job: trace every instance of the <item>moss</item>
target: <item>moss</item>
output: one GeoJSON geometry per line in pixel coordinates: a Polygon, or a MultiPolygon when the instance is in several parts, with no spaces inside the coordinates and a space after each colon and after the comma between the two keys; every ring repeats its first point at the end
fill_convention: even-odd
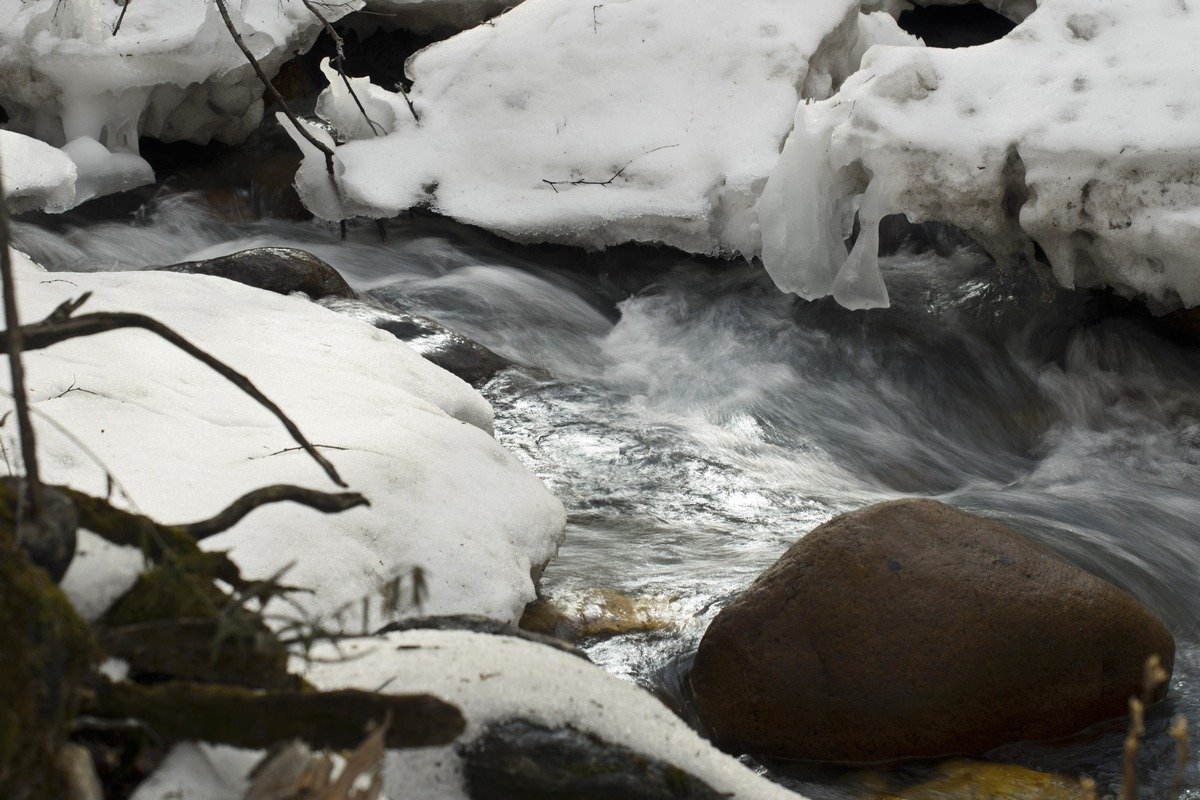
{"type": "Polygon", "coordinates": [[[68,725],[78,704],[79,688],[97,653],[88,627],[76,613],[63,593],[44,571],[32,565],[16,547],[12,527],[11,503],[0,502],[0,635],[3,680],[0,680],[0,796],[10,800],[59,797],[59,777],[54,760],[66,737],[68,725]]]}
{"type": "Polygon", "coordinates": [[[297,688],[297,679],[287,673],[288,652],[258,616],[237,603],[213,583],[214,559],[202,553],[169,560],[143,573],[133,587],[114,604],[101,621],[101,639],[109,653],[129,661],[134,677],[173,678],[275,689],[297,688]]]}

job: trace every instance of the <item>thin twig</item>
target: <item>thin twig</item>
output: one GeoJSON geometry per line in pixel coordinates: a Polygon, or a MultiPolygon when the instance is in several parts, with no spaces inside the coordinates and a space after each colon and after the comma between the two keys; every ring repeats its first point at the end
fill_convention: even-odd
{"type": "Polygon", "coordinates": [[[112,31],[114,37],[118,34],[129,7],[132,0],[124,0],[123,6],[121,11],[112,31]]]}
{"type": "Polygon", "coordinates": [[[365,120],[371,127],[373,133],[378,136],[387,134],[385,129],[371,118],[354,89],[344,70],[345,57],[344,50],[344,40],[333,27],[329,21],[316,7],[312,0],[300,0],[320,22],[333,41],[336,49],[336,57],[331,61],[365,120]]]}
{"type": "Polygon", "coordinates": [[[550,186],[555,192],[559,193],[558,186],[565,185],[577,186],[584,185],[607,186],[611,184],[619,177],[637,160],[652,153],[662,150],[678,147],[678,143],[654,148],[646,151],[635,157],[613,173],[608,179],[602,181],[586,179],[552,181],[547,179],[542,179],[542,182],[550,186]]]}
{"type": "MultiPolygon", "coordinates": [[[[24,348],[31,350],[42,349],[70,339],[100,334],[124,328],[139,328],[155,334],[205,364],[247,394],[270,412],[282,423],[294,440],[316,461],[336,485],[347,486],[330,462],[322,456],[304,436],[292,420],[272,401],[263,394],[248,378],[200,348],[167,326],[147,316],[135,313],[99,312],[76,317],[58,318],[15,329],[24,340],[24,348]]],[[[0,335],[6,347],[11,347],[12,338],[11,331],[2,331],[0,335]]]]}
{"type": "Polygon", "coordinates": [[[30,416],[25,384],[22,354],[24,344],[19,318],[14,275],[9,246],[10,236],[9,223],[2,177],[3,167],[0,163],[0,283],[2,287],[5,325],[12,333],[5,337],[5,349],[9,358],[12,388],[20,441],[21,453],[25,474],[24,500],[31,519],[37,519],[42,505],[42,496],[35,438],[30,416]]]}
{"type": "Polygon", "coordinates": [[[370,505],[367,499],[357,492],[333,494],[289,485],[274,485],[252,491],[239,498],[212,518],[178,527],[198,541],[228,530],[252,511],[264,505],[287,501],[294,502],[325,513],[336,513],[357,507],[370,505]]]}
{"type": "Polygon", "coordinates": [[[228,9],[227,0],[214,0],[225,24],[236,44],[250,64],[262,84],[272,99],[282,110],[299,134],[312,145],[324,154],[326,167],[336,193],[338,189],[334,166],[334,150],[315,137],[292,111],[282,96],[267,76],[257,60],[248,48],[233,22],[228,9]]]}

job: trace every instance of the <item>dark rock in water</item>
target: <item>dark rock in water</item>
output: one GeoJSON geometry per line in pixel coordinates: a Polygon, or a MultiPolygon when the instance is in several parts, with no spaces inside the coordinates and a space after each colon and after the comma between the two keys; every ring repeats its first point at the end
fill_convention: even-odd
{"type": "Polygon", "coordinates": [[[394,312],[391,316],[379,320],[375,323],[377,327],[390,333],[409,345],[429,361],[473,385],[481,384],[513,363],[480,344],[453,331],[428,318],[401,312],[394,312]]]}
{"type": "Polygon", "coordinates": [[[355,298],[356,293],[335,268],[310,253],[294,248],[268,247],[251,249],[221,257],[154,268],[158,270],[221,277],[254,287],[281,294],[301,292],[316,300],[327,298],[355,298]]]}
{"type": "Polygon", "coordinates": [[[590,661],[587,655],[570,643],[555,637],[522,629],[490,618],[474,615],[445,615],[404,619],[390,623],[377,631],[377,635],[411,630],[466,631],[517,638],[551,647],[581,658],[590,661]]]}
{"type": "Polygon", "coordinates": [[[1007,526],[928,500],[902,500],[874,506],[834,518],[795,544],[742,595],[717,615],[699,645],[691,678],[699,714],[723,748],[785,758],[848,762],[980,753],[1007,741],[1058,738],[1126,712],[1128,697],[1141,691],[1145,659],[1157,654],[1169,672],[1175,659],[1173,637],[1153,614],[1115,586],[1072,565],[1007,526]]]}
{"type": "Polygon", "coordinates": [[[491,725],[477,738],[461,750],[468,794],[474,800],[677,800],[718,800],[727,797],[685,770],[622,745],[607,742],[596,736],[567,727],[552,728],[525,720],[509,720],[491,725]]]}
{"type": "MultiPolygon", "coordinates": [[[[53,487],[43,485],[41,512],[37,521],[25,519],[20,526],[18,537],[19,545],[33,564],[45,570],[56,583],[62,579],[74,557],[77,543],[78,511],[68,496],[53,487]]],[[[16,499],[20,490],[20,483],[16,478],[7,477],[2,479],[6,498],[16,499]]]]}

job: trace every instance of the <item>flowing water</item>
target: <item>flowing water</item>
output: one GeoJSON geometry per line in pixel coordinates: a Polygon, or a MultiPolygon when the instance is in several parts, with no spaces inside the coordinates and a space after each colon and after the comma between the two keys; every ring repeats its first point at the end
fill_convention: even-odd
{"type": "MultiPolygon", "coordinates": [[[[1034,276],[1007,275],[967,247],[948,255],[902,254],[884,260],[893,308],[863,313],[780,295],[755,266],[701,260],[658,249],[620,249],[592,256],[564,249],[520,248],[447,222],[421,218],[391,223],[386,243],[365,227],[341,243],[333,231],[309,222],[223,220],[199,195],[162,193],[132,218],[19,222],[16,244],[55,269],[125,269],[217,255],[256,245],[304,247],[337,267],[353,284],[381,302],[431,316],[519,363],[482,388],[496,410],[496,436],[543,478],[570,510],[567,541],[543,578],[549,596],[576,600],[601,587],[632,597],[661,624],[656,629],[588,643],[589,654],[606,669],[655,689],[688,716],[684,678],[689,657],[711,616],[795,540],[835,514],[887,498],[923,494],[1008,522],[1133,593],[1163,617],[1181,644],[1170,699],[1153,710],[1142,758],[1153,796],[1164,797],[1174,762],[1165,728],[1173,713],[1186,712],[1200,725],[1200,571],[1200,354],[1159,337],[1143,319],[1116,313],[1103,298],[1047,288],[1034,276]]],[[[1056,745],[1019,745],[994,754],[1027,765],[1093,775],[1108,792],[1118,783],[1123,724],[1113,723],[1056,745]]],[[[783,780],[813,796],[846,796],[840,777],[793,770],[783,780]]]]}

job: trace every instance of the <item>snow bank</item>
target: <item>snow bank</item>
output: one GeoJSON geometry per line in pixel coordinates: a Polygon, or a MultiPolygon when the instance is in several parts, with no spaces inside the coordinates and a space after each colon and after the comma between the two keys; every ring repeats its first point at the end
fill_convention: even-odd
{"type": "Polygon", "coordinates": [[[636,3],[583,4],[574,0],[528,0],[497,19],[421,51],[407,64],[420,123],[416,125],[402,97],[361,81],[356,85],[383,135],[377,135],[335,80],[317,110],[351,140],[337,149],[341,197],[331,192],[323,160],[309,145],[297,180],[303,200],[318,215],[331,220],[354,215],[389,217],[412,207],[424,207],[520,241],[555,241],[597,248],[626,241],[662,242],[695,252],[752,251],[757,244],[751,207],[778,155],[800,97],[826,97],[856,65],[850,59],[858,33],[858,0],[759,0],[734,4],[719,0],[642,0],[636,3]]]}
{"type": "MultiPolygon", "coordinates": [[[[342,647],[349,659],[338,663],[312,664],[306,678],[321,690],[350,688],[401,693],[428,692],[457,705],[468,722],[459,744],[473,740],[489,723],[517,717],[554,727],[568,725],[676,765],[737,800],[796,800],[798,796],[758,775],[704,740],[646,691],[610,675],[578,657],[520,639],[467,632],[411,631],[378,639],[353,641],[342,647]]],[[[243,751],[194,745],[178,746],[162,770],[134,795],[134,800],[166,800],[174,790],[189,789],[188,798],[228,797],[252,761],[243,751]]],[[[454,746],[389,752],[385,769],[385,789],[391,796],[465,800],[461,762],[454,746]]]]}
{"type": "MultiPolygon", "coordinates": [[[[430,594],[423,610],[432,613],[477,613],[512,622],[535,593],[530,571],[554,556],[565,525],[562,507],[535,477],[491,438],[491,408],[470,386],[429,363],[388,334],[300,298],[276,295],[217,278],[158,272],[76,274],[37,272],[21,259],[19,288],[23,318],[40,319],[67,298],[94,291],[83,311],[122,310],[149,313],[253,379],[333,461],[352,489],[364,493],[373,505],[329,517],[290,503],[259,509],[228,532],[204,542],[205,547],[228,550],[249,577],[265,577],[294,562],[286,582],[314,590],[295,597],[311,614],[324,615],[377,594],[384,584],[413,566],[423,567],[430,594]]],[[[167,523],[208,518],[246,491],[277,482],[337,490],[267,412],[208,369],[145,331],[119,331],[34,352],[26,356],[27,381],[37,414],[43,477],[104,496],[107,484],[98,460],[117,478],[116,500],[128,495],[137,509],[167,523]],[[73,443],[51,425],[51,419],[79,441],[73,443]]],[[[63,582],[85,615],[96,617],[138,568],[126,549],[97,547],[94,538],[84,538],[82,554],[63,582]]],[[[8,455],[14,450],[11,426],[0,431],[8,455]]]]}
{"type": "MultiPolygon", "coordinates": [[[[57,146],[66,146],[88,182],[80,194],[125,189],[131,182],[153,180],[149,166],[137,156],[139,135],[166,140],[239,142],[258,126],[262,115],[262,87],[226,29],[212,0],[133,0],[116,35],[112,34],[124,7],[108,0],[0,0],[0,103],[10,115],[9,127],[57,146]]],[[[320,30],[320,24],[299,0],[229,0],[230,12],[245,41],[270,76],[296,52],[309,48],[320,30]]],[[[326,14],[335,19],[361,6],[361,0],[349,0],[324,7],[326,14]]]]}
{"type": "Polygon", "coordinates": [[[13,214],[33,210],[61,212],[74,205],[77,171],[74,163],[68,154],[35,139],[5,130],[0,130],[0,167],[8,210],[13,214]]]}
{"type": "Polygon", "coordinates": [[[1200,304],[1200,271],[1194,259],[1200,248],[1200,61],[1194,43],[1200,36],[1200,11],[1173,0],[1113,0],[1099,5],[1089,0],[1046,0],[1005,39],[960,51],[877,47],[833,99],[799,108],[794,131],[759,203],[763,261],[781,288],[808,297],[831,295],[849,307],[875,307],[888,303],[874,253],[876,222],[886,213],[903,212],[913,220],[940,220],[965,229],[1004,266],[1023,269],[1045,254],[1057,279],[1067,287],[1111,286],[1125,295],[1140,295],[1163,309],[1200,304]],[[856,206],[864,233],[848,259],[840,243],[856,206]]]}

